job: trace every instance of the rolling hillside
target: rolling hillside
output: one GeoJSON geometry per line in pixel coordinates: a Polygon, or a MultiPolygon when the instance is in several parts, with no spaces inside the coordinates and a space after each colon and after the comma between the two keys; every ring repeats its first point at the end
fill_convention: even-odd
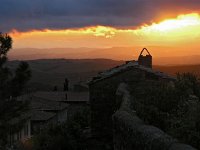
{"type": "MultiPolygon", "coordinates": [[[[64,80],[67,76],[70,82],[70,86],[72,87],[74,83],[81,81],[85,81],[99,72],[113,67],[119,65],[123,63],[122,61],[118,61],[103,59],[88,59],[76,60],[56,59],[42,59],[40,60],[33,60],[27,61],[29,64],[31,68],[32,72],[32,78],[29,84],[29,87],[39,90],[52,90],[54,86],[58,86],[58,89],[61,90],[63,89],[63,84],[64,80]]],[[[7,64],[14,70],[17,66],[19,62],[19,61],[11,61],[7,64]]]]}
{"type": "MultiPolygon", "coordinates": [[[[125,63],[122,61],[118,61],[106,59],[42,59],[38,60],[31,60],[27,61],[30,65],[32,72],[32,78],[28,86],[35,90],[52,90],[55,85],[58,86],[58,89],[61,90],[63,89],[63,83],[65,78],[67,77],[70,81],[70,86],[72,87],[74,83],[81,81],[86,81],[95,75],[99,72],[116,66],[125,63]]],[[[182,73],[185,72],[191,72],[196,74],[200,76],[200,65],[178,65],[174,66],[154,66],[154,69],[157,70],[168,73],[171,75],[174,75],[178,72],[182,73]]],[[[20,61],[11,61],[7,64],[14,70],[19,62],[20,61]]]]}
{"type": "MultiPolygon", "coordinates": [[[[137,60],[140,53],[143,47],[113,47],[111,48],[60,48],[42,49],[30,48],[16,49],[12,49],[8,54],[8,58],[11,60],[25,60],[46,59],[62,59],[60,58],[67,59],[100,59],[105,58],[103,59],[124,60],[130,60],[134,59],[137,60]]],[[[164,47],[154,46],[150,46],[146,48],[148,48],[153,57],[153,64],[156,65],[171,65],[200,64],[200,56],[193,52],[189,49],[184,50],[173,47],[164,47]],[[173,52],[175,52],[179,54],[180,55],[173,55],[172,56],[173,52]]]]}

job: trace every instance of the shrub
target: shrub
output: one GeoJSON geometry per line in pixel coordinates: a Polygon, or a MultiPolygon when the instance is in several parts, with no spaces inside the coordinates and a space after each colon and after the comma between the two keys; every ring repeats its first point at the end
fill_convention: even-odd
{"type": "Polygon", "coordinates": [[[164,83],[156,81],[152,81],[141,83],[136,86],[132,87],[132,93],[134,97],[132,104],[133,109],[135,109],[137,113],[146,123],[151,124],[158,127],[172,135],[173,137],[177,138],[181,141],[192,145],[197,148],[200,148],[200,103],[199,99],[200,95],[200,83],[198,79],[195,75],[188,73],[182,74],[177,74],[177,79],[173,85],[168,83],[164,83]]]}

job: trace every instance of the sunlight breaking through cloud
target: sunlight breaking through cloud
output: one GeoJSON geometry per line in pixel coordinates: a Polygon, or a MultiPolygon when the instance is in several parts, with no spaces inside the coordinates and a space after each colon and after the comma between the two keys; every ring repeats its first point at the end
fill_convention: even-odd
{"type": "Polygon", "coordinates": [[[193,14],[179,15],[177,18],[173,19],[168,19],[163,21],[159,23],[154,23],[150,25],[146,25],[141,27],[137,30],[136,29],[136,33],[139,32],[147,33],[152,32],[172,32],[177,30],[178,29],[184,29],[189,27],[193,27],[200,26],[200,15],[196,13],[191,13],[193,14]]]}
{"type": "Polygon", "coordinates": [[[52,30],[48,29],[40,30],[36,30],[25,32],[19,32],[15,30],[9,34],[14,38],[15,43],[14,44],[15,47],[34,47],[38,45],[41,47],[105,47],[128,46],[155,45],[162,45],[166,46],[170,45],[175,46],[182,42],[182,44],[192,42],[194,47],[198,45],[198,40],[200,36],[200,15],[196,13],[192,13],[190,14],[180,15],[175,18],[168,19],[161,21],[157,23],[153,23],[149,25],[145,25],[137,28],[117,28],[105,26],[91,26],[82,28],[78,28],[59,30],[52,30]]]}

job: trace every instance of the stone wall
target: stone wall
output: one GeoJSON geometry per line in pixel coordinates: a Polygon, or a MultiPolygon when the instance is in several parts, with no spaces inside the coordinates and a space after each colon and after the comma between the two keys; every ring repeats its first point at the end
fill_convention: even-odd
{"type": "Polygon", "coordinates": [[[89,85],[90,97],[91,118],[91,127],[92,133],[94,137],[108,138],[112,139],[112,116],[117,109],[118,105],[117,107],[118,102],[116,100],[116,91],[118,87],[121,82],[130,83],[134,83],[139,81],[140,80],[144,80],[144,72],[140,70],[135,69],[134,71],[133,69],[128,71],[116,74],[113,76],[96,82],[89,85]]]}
{"type": "Polygon", "coordinates": [[[121,83],[119,87],[116,94],[116,98],[120,103],[119,111],[118,109],[113,115],[113,136],[114,150],[195,150],[194,148],[188,145],[182,144],[165,133],[161,130],[153,126],[145,125],[142,120],[138,117],[134,111],[130,109],[130,101],[131,97],[127,88],[127,86],[125,83],[121,83]]]}

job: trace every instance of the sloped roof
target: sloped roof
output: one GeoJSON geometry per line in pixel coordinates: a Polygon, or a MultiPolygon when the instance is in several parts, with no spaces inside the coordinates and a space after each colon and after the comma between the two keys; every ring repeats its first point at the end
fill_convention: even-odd
{"type": "Polygon", "coordinates": [[[12,125],[18,124],[19,122],[25,120],[30,119],[32,114],[31,113],[29,110],[28,112],[24,112],[19,115],[20,116],[15,117],[10,120],[9,119],[9,124],[12,125]]]}
{"type": "Polygon", "coordinates": [[[85,102],[89,101],[89,92],[76,92],[72,91],[62,92],[53,92],[39,91],[41,92],[37,92],[25,95],[18,97],[18,100],[22,100],[25,101],[27,100],[31,102],[30,105],[32,109],[43,110],[61,110],[67,107],[67,104],[63,102],[85,102]],[[67,95],[67,100],[66,97],[66,93],[67,95]]]}
{"type": "Polygon", "coordinates": [[[36,93],[32,93],[24,95],[23,95],[17,98],[17,100],[24,101],[29,101],[30,103],[30,107],[31,109],[44,110],[53,110],[57,111],[58,110],[62,110],[66,108],[67,106],[67,104],[62,102],[66,101],[65,97],[65,92],[34,92],[36,93]]]}
{"type": "Polygon", "coordinates": [[[85,102],[89,101],[89,92],[73,92],[69,91],[68,93],[67,91],[67,102],[85,102]]]}
{"type": "Polygon", "coordinates": [[[61,102],[76,101],[88,101],[89,99],[89,92],[76,92],[72,91],[62,92],[53,92],[39,91],[41,92],[36,92],[32,94],[35,97],[46,99],[47,99],[51,101],[61,102]],[[67,95],[67,100],[66,97],[66,93],[67,95]]]}
{"type": "Polygon", "coordinates": [[[27,101],[31,103],[29,104],[30,110],[21,116],[19,116],[15,118],[10,121],[12,123],[18,122],[23,119],[30,117],[31,120],[38,121],[48,120],[56,115],[54,112],[59,111],[61,111],[67,108],[68,106],[68,104],[67,103],[63,103],[63,101],[66,101],[65,97],[65,93],[67,92],[36,92],[34,93],[23,95],[17,98],[17,100],[22,101],[27,101]],[[49,111],[53,111],[53,112],[49,112],[49,111]]]}
{"type": "Polygon", "coordinates": [[[43,111],[37,110],[31,109],[33,110],[31,110],[27,112],[23,113],[20,115],[10,120],[9,123],[10,125],[14,125],[19,123],[20,122],[24,120],[28,120],[29,119],[33,121],[44,121],[48,120],[52,118],[56,115],[56,113],[43,111]]]}
{"type": "Polygon", "coordinates": [[[30,100],[30,105],[31,109],[44,110],[52,110],[57,111],[62,110],[66,108],[67,108],[67,104],[65,103],[60,102],[47,99],[39,97],[33,96],[31,96],[29,100],[30,100]]]}
{"type": "Polygon", "coordinates": [[[36,110],[32,110],[31,112],[32,116],[31,114],[31,120],[34,121],[41,121],[48,120],[52,118],[57,114],[55,113],[49,112],[36,110]]]}
{"type": "Polygon", "coordinates": [[[139,69],[144,71],[147,72],[151,73],[162,78],[170,79],[174,79],[174,78],[162,72],[151,69],[153,68],[148,68],[144,66],[138,64],[138,62],[133,60],[134,61],[130,61],[125,64],[120,65],[100,73],[97,76],[93,77],[93,79],[88,83],[91,84],[92,84],[102,80],[110,77],[121,72],[128,71],[126,70],[133,69],[139,69]]]}

